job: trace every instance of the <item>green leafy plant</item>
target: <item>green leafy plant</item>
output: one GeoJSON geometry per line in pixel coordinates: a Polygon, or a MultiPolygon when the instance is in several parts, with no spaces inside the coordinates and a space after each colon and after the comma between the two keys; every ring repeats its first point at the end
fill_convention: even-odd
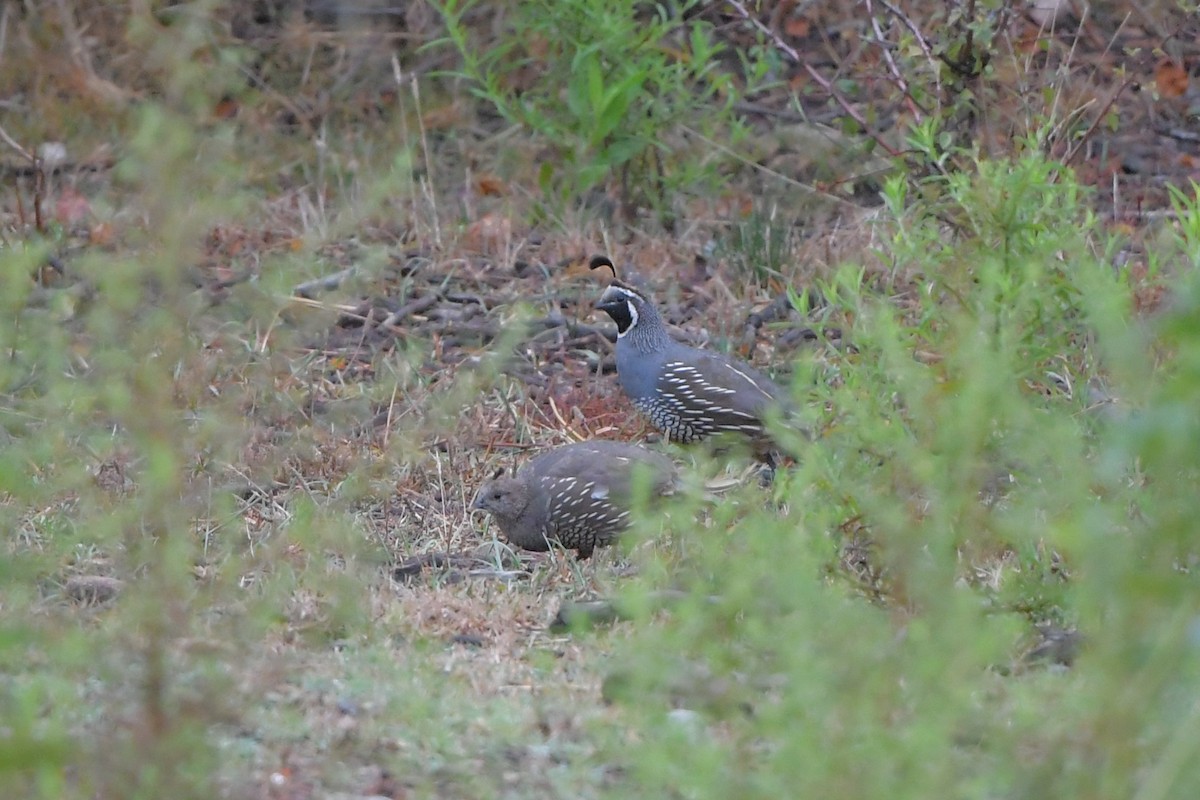
{"type": "Polygon", "coordinates": [[[1168,186],[1172,205],[1178,221],[1178,231],[1177,236],[1186,258],[1190,259],[1192,264],[1200,264],[1200,184],[1192,182],[1190,186],[1190,195],[1182,189],[1173,185],[1168,186]]]}
{"type": "Polygon", "coordinates": [[[705,170],[687,157],[678,126],[684,122],[709,130],[736,125],[731,109],[739,93],[732,78],[718,69],[717,58],[721,51],[708,23],[687,18],[693,4],[653,7],[629,0],[613,3],[596,0],[574,0],[564,3],[519,3],[510,10],[507,34],[480,47],[468,20],[482,8],[478,3],[450,1],[440,5],[448,33],[443,43],[453,45],[462,60],[460,76],[469,80],[471,91],[509,121],[537,133],[554,154],[541,164],[540,187],[552,198],[579,195],[610,181],[618,188],[626,208],[647,205],[661,212],[669,211],[669,191],[698,179],[705,170]]]}

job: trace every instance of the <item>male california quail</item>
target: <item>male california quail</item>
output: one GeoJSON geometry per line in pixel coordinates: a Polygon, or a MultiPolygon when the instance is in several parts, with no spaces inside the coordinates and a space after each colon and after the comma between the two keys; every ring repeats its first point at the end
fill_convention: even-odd
{"type": "Polygon", "coordinates": [[[561,446],[532,459],[512,476],[498,476],[486,482],[478,492],[471,508],[490,512],[510,542],[527,550],[546,551],[553,540],[587,558],[596,546],[609,544],[628,526],[631,478],[639,466],[653,482],[652,488],[655,495],[669,494],[675,484],[676,474],[673,462],[665,456],[634,445],[613,441],[596,440],[561,446]]]}
{"type": "MultiPolygon", "coordinates": [[[[687,346],[671,338],[653,302],[644,293],[615,279],[604,292],[595,307],[607,313],[617,324],[616,363],[619,383],[636,408],[673,441],[687,443],[725,432],[733,432],[749,438],[759,458],[773,465],[772,443],[764,428],[764,418],[773,407],[783,413],[788,403],[784,391],[770,379],[743,362],[724,355],[687,346]]],[[[613,266],[605,256],[593,257],[590,267],[613,266]]]]}

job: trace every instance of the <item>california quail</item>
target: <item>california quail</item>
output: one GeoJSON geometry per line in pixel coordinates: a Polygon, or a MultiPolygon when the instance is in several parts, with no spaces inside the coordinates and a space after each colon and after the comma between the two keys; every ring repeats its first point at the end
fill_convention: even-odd
{"type": "Polygon", "coordinates": [[[546,551],[551,541],[557,541],[583,558],[590,556],[594,547],[609,544],[629,525],[630,480],[639,464],[653,483],[653,494],[668,495],[675,484],[676,474],[673,462],[665,456],[634,445],[611,441],[596,440],[558,447],[531,460],[512,476],[498,476],[485,483],[478,492],[472,506],[490,513],[510,542],[527,550],[546,551]]]}
{"type": "MultiPolygon", "coordinates": [[[[688,443],[727,431],[749,437],[761,459],[773,464],[771,443],[763,424],[769,409],[783,410],[788,406],[785,394],[778,385],[747,364],[724,355],[687,346],[671,338],[653,302],[643,292],[614,279],[595,306],[609,315],[617,325],[616,362],[619,383],[636,408],[672,441],[688,443]]],[[[612,265],[606,257],[598,256],[592,259],[592,268],[612,265]]]]}

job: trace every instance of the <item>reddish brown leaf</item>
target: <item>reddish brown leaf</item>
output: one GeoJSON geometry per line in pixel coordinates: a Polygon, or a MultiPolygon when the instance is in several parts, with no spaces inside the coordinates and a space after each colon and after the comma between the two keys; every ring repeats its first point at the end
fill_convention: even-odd
{"type": "Polygon", "coordinates": [[[811,28],[811,23],[803,17],[788,19],[784,24],[784,31],[788,36],[796,38],[804,38],[809,35],[811,28]]]}
{"type": "Polygon", "coordinates": [[[485,173],[478,176],[476,182],[476,188],[479,194],[486,196],[502,196],[507,194],[507,184],[500,178],[492,174],[485,173]]]}
{"type": "Polygon", "coordinates": [[[499,252],[511,238],[512,224],[510,219],[502,215],[491,213],[485,215],[470,225],[466,230],[465,243],[470,249],[480,252],[499,252]]]}
{"type": "Polygon", "coordinates": [[[754,197],[746,192],[728,192],[718,200],[716,208],[717,217],[732,218],[747,218],[754,212],[754,197]]]}
{"type": "Polygon", "coordinates": [[[797,93],[802,93],[805,88],[811,83],[811,78],[806,72],[798,71],[788,79],[788,86],[790,91],[797,93]]]}
{"type": "Polygon", "coordinates": [[[464,119],[463,111],[456,102],[448,105],[426,111],[422,116],[421,120],[423,127],[427,130],[440,130],[454,128],[463,123],[464,119]]]}
{"type": "Polygon", "coordinates": [[[113,226],[107,222],[101,222],[93,225],[89,232],[89,240],[90,244],[101,247],[109,245],[113,243],[115,236],[113,226]]]}
{"type": "Polygon", "coordinates": [[[1179,64],[1169,59],[1164,59],[1159,64],[1156,70],[1155,77],[1156,87],[1161,97],[1168,98],[1179,97],[1186,93],[1188,86],[1188,75],[1186,70],[1179,64]]]}
{"type": "Polygon", "coordinates": [[[220,100],[215,106],[213,110],[213,117],[220,120],[227,120],[236,116],[239,110],[239,106],[237,101],[227,97],[220,100]]]}

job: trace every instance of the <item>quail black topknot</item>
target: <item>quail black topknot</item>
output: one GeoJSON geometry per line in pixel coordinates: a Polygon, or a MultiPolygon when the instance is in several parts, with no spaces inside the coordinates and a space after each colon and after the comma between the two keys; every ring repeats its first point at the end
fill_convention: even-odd
{"type": "MultiPolygon", "coordinates": [[[[773,446],[763,424],[771,408],[785,414],[789,404],[785,393],[777,384],[745,363],[721,354],[688,346],[671,338],[653,302],[641,291],[614,278],[595,306],[609,315],[617,325],[616,362],[619,383],[636,408],[673,442],[689,443],[728,431],[749,438],[758,458],[774,466],[773,446]]],[[[592,269],[606,266],[616,272],[607,256],[595,256],[590,263],[592,269]]]]}
{"type": "Polygon", "coordinates": [[[652,482],[652,495],[663,496],[673,492],[677,477],[674,463],[664,455],[634,445],[613,441],[596,440],[561,446],[532,459],[512,476],[498,476],[488,481],[479,489],[471,508],[489,511],[511,544],[533,551],[548,551],[551,541],[576,551],[581,558],[589,557],[595,547],[610,544],[629,525],[631,485],[635,471],[643,471],[652,482]]]}

